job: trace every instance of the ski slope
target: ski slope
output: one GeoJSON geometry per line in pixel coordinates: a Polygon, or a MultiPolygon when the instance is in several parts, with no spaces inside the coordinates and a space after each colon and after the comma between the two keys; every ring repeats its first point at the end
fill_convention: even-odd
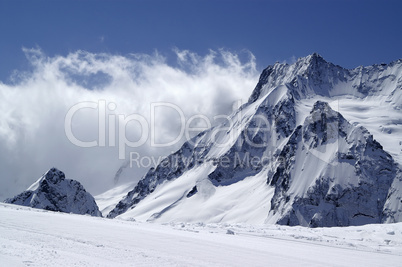
{"type": "Polygon", "coordinates": [[[310,229],[301,227],[288,227],[275,225],[217,224],[189,224],[179,223],[162,225],[154,223],[145,223],[62,213],[59,213],[0,203],[0,266],[151,266],[308,266],[402,266],[402,223],[382,225],[370,225],[355,227],[310,229]]]}

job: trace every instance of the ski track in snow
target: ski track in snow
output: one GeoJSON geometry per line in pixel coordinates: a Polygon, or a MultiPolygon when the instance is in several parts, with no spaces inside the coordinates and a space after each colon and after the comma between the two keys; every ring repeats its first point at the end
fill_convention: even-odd
{"type": "Polygon", "coordinates": [[[274,225],[179,223],[161,224],[98,218],[89,216],[58,213],[7,204],[0,204],[0,266],[131,266],[284,266],[402,266],[402,223],[382,225],[369,225],[356,227],[332,228],[318,228],[290,227],[274,225]]]}

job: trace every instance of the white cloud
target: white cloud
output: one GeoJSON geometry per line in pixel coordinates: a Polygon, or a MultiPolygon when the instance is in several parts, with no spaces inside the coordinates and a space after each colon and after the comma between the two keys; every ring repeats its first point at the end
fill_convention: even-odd
{"type": "MultiPolygon", "coordinates": [[[[211,51],[205,57],[186,50],[174,50],[178,64],[169,64],[166,58],[157,53],[151,55],[141,54],[132,54],[125,56],[101,53],[97,54],[79,51],[63,56],[48,57],[39,49],[23,49],[32,67],[32,72],[14,72],[11,84],[0,83],[0,184],[0,199],[13,196],[26,188],[47,169],[54,166],[66,172],[67,177],[80,180],[91,193],[98,193],[112,186],[114,175],[124,161],[118,159],[118,147],[109,147],[107,142],[105,147],[81,148],[73,145],[66,136],[64,129],[64,119],[69,109],[78,103],[85,101],[96,102],[105,100],[106,104],[115,103],[117,108],[113,111],[107,110],[107,114],[112,116],[138,114],[150,121],[150,107],[152,102],[167,102],[179,107],[187,118],[195,114],[201,114],[211,118],[215,115],[230,113],[232,103],[240,99],[245,103],[258,79],[254,56],[250,53],[246,62],[242,62],[238,55],[224,50],[211,51]]],[[[86,109],[78,111],[73,118],[73,133],[77,138],[87,141],[96,140],[98,136],[98,115],[97,110],[86,109]]],[[[156,134],[158,142],[173,140],[177,136],[180,123],[178,113],[172,109],[162,108],[156,110],[156,134]]],[[[143,146],[128,151],[135,151],[145,156],[167,155],[181,144],[163,148],[151,148],[149,140],[143,146]]],[[[142,133],[137,122],[128,123],[126,131],[129,139],[133,141],[138,140],[142,133]]],[[[139,179],[146,170],[142,169],[133,171],[131,179],[139,179]]],[[[199,124],[206,124],[199,120],[199,124]]]]}

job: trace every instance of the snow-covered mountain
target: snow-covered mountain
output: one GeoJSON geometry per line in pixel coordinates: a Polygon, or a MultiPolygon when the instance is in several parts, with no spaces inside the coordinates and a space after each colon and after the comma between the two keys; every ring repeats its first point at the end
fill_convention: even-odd
{"type": "Polygon", "coordinates": [[[402,152],[402,59],[391,63],[347,70],[326,61],[316,53],[299,60],[291,65],[278,63],[265,69],[248,102],[232,114],[226,123],[205,131],[183,144],[182,148],[170,155],[157,166],[151,169],[108,215],[109,218],[120,217],[147,221],[228,222],[271,223],[310,226],[340,226],[402,221],[402,152]]]}
{"type": "Polygon", "coordinates": [[[25,191],[14,197],[6,200],[3,202],[53,211],[78,214],[88,214],[94,216],[102,216],[94,199],[91,194],[88,193],[78,181],[65,178],[65,174],[61,171],[55,168],[51,168],[41,177],[25,191]]]}

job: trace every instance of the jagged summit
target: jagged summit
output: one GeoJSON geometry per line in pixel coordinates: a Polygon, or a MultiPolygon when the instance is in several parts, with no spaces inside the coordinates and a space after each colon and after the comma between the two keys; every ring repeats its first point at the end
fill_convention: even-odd
{"type": "Polygon", "coordinates": [[[276,189],[271,202],[271,211],[267,221],[289,225],[301,225],[313,227],[354,225],[383,222],[389,219],[386,210],[387,197],[393,181],[400,179],[396,164],[390,155],[384,151],[382,147],[367,130],[361,127],[354,127],[340,114],[332,109],[326,102],[318,101],[314,105],[310,115],[306,117],[304,124],[295,130],[280,154],[280,163],[272,175],[268,175],[268,183],[276,189]]]}
{"type": "Polygon", "coordinates": [[[61,171],[58,169],[54,167],[50,168],[45,174],[45,179],[50,180],[54,182],[55,182],[66,179],[65,178],[65,174],[61,171]]]}
{"type": "Polygon", "coordinates": [[[54,184],[61,181],[65,179],[65,174],[61,171],[54,167],[53,167],[50,169],[41,177],[33,184],[26,190],[28,190],[33,191],[37,189],[44,180],[53,184],[54,184]]]}
{"type": "Polygon", "coordinates": [[[328,113],[329,112],[333,111],[327,102],[322,101],[318,101],[314,103],[313,108],[310,113],[312,113],[318,110],[319,111],[328,113]]]}
{"type": "Polygon", "coordinates": [[[310,56],[310,58],[313,58],[320,59],[324,60],[322,56],[316,52],[313,52],[310,56]]]}
{"type": "Polygon", "coordinates": [[[297,65],[306,65],[308,69],[309,68],[313,68],[318,66],[322,64],[333,64],[328,62],[321,56],[321,55],[316,52],[314,52],[314,53],[305,57],[298,58],[297,62],[296,60],[297,65]]]}
{"type": "Polygon", "coordinates": [[[80,214],[89,214],[93,216],[102,216],[94,199],[83,187],[78,181],[65,178],[65,174],[61,171],[53,167],[44,174],[24,192],[12,198],[5,200],[5,203],[9,203],[47,210],[80,214]]]}
{"type": "Polygon", "coordinates": [[[366,67],[358,67],[354,69],[346,69],[327,61],[316,52],[306,57],[300,58],[293,64],[279,63],[269,66],[263,70],[258,82],[249,99],[249,104],[262,97],[266,96],[272,89],[281,86],[285,86],[289,88],[297,99],[308,98],[312,96],[317,95],[328,97],[333,97],[345,95],[351,95],[362,98],[368,96],[383,94],[392,95],[396,94],[396,97],[401,97],[401,93],[396,91],[401,91],[402,87],[402,80],[395,78],[400,76],[402,71],[402,61],[398,60],[388,64],[373,65],[366,67]]]}
{"type": "MultiPolygon", "coordinates": [[[[274,88],[283,85],[292,88],[296,91],[299,86],[303,87],[303,85],[299,82],[306,79],[309,84],[308,78],[320,78],[322,72],[328,72],[335,68],[335,73],[343,74],[345,70],[341,67],[328,62],[320,55],[318,53],[314,53],[308,56],[300,58],[293,64],[281,63],[276,63],[267,67],[260,76],[258,83],[249,99],[249,103],[253,102],[259,98],[262,97],[268,93],[268,88],[274,88]]],[[[300,93],[298,93],[298,97],[300,97],[300,93]]],[[[323,93],[327,95],[329,93],[323,93]]]]}

